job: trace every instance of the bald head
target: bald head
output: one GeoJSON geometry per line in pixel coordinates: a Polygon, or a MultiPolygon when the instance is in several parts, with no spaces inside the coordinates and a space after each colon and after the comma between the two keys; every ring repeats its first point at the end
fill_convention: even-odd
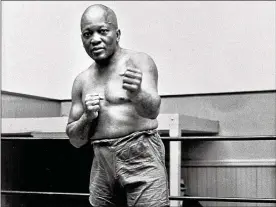
{"type": "Polygon", "coordinates": [[[117,30],[118,26],[117,19],[115,12],[111,9],[103,5],[99,4],[95,4],[88,7],[84,12],[81,19],[81,30],[87,22],[92,19],[99,18],[100,18],[105,22],[109,24],[112,24],[117,30]]]}

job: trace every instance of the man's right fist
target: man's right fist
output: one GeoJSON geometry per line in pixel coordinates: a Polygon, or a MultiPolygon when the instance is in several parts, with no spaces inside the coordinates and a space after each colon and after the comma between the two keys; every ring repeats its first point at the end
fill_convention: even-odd
{"type": "Polygon", "coordinates": [[[85,98],[85,110],[87,114],[87,118],[90,120],[92,120],[98,117],[98,112],[100,109],[100,100],[103,99],[99,94],[87,94],[85,98]]]}

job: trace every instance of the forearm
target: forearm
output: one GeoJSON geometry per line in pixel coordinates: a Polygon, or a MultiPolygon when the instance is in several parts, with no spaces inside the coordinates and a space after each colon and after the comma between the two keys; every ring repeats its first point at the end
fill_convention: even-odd
{"type": "Polygon", "coordinates": [[[81,119],[78,120],[68,124],[66,128],[66,132],[70,140],[70,143],[77,148],[79,148],[88,143],[90,135],[91,128],[93,128],[95,124],[95,121],[89,122],[85,113],[79,118],[81,119]]]}
{"type": "Polygon", "coordinates": [[[154,119],[158,116],[161,102],[161,99],[159,95],[157,94],[149,93],[145,91],[140,91],[132,100],[133,104],[134,102],[135,108],[136,110],[139,115],[146,118],[154,119]]]}

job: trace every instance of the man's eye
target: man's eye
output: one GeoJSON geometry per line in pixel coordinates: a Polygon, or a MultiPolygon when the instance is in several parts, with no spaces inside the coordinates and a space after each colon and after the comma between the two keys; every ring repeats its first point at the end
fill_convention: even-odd
{"type": "Polygon", "coordinates": [[[101,29],[99,32],[102,34],[105,34],[109,31],[106,29],[101,29]]]}
{"type": "Polygon", "coordinates": [[[89,32],[85,32],[84,34],[83,32],[83,37],[87,38],[91,36],[91,33],[89,32]]]}

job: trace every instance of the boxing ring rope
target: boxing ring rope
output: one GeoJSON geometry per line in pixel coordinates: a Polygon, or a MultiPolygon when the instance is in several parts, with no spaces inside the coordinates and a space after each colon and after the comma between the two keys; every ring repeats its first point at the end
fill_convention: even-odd
{"type": "Polygon", "coordinates": [[[182,136],[181,138],[169,137],[162,137],[161,136],[162,140],[169,141],[184,141],[182,142],[189,141],[261,141],[276,140],[276,135],[271,135],[267,136],[182,136]]]}
{"type": "MultiPolygon", "coordinates": [[[[170,196],[169,199],[172,200],[189,200],[206,201],[210,201],[227,202],[231,202],[250,203],[276,203],[276,199],[272,198],[250,198],[230,197],[211,197],[183,196],[170,196]]],[[[2,190],[1,193],[4,194],[8,194],[35,195],[52,195],[57,196],[55,195],[70,196],[79,196],[88,197],[90,193],[76,193],[56,192],[49,192],[29,191],[16,191],[2,190]]]]}
{"type": "MultiPolygon", "coordinates": [[[[276,135],[268,135],[264,136],[182,136],[181,138],[171,137],[163,137],[162,135],[161,139],[165,141],[183,141],[181,142],[190,141],[263,141],[276,140],[276,135]]],[[[61,137],[45,137],[47,136],[41,137],[32,137],[28,136],[24,137],[15,137],[5,136],[0,138],[3,140],[50,140],[68,140],[68,137],[65,136],[61,137]]]]}
{"type": "MultiPolygon", "coordinates": [[[[276,135],[258,136],[218,136],[219,128],[219,122],[217,121],[182,115],[178,114],[159,114],[158,119],[159,124],[158,128],[162,141],[169,141],[170,151],[170,159],[170,195],[171,206],[180,206],[180,201],[188,200],[207,201],[230,202],[262,203],[276,203],[276,198],[243,198],[233,197],[229,198],[217,197],[213,197],[179,196],[181,193],[180,185],[181,181],[181,142],[190,141],[249,141],[272,140],[276,140],[276,135]],[[167,134],[170,136],[162,136],[162,134],[167,134]],[[195,134],[200,134],[199,136],[195,136],[195,134]]],[[[68,140],[68,138],[64,132],[68,117],[56,117],[54,118],[43,118],[23,119],[25,118],[17,119],[8,119],[2,120],[2,132],[3,133],[9,136],[2,136],[2,140],[64,140],[68,140]],[[8,133],[17,131],[17,136],[8,133]],[[25,126],[27,122],[29,126],[25,126]]],[[[50,195],[81,196],[87,196],[90,194],[82,193],[45,192],[6,190],[2,190],[1,193],[6,194],[17,194],[50,195]]]]}
{"type": "Polygon", "coordinates": [[[169,199],[172,200],[190,200],[205,201],[209,201],[226,202],[231,202],[248,203],[276,203],[276,199],[272,198],[248,198],[230,197],[206,197],[188,196],[170,196],[169,199]]]}

